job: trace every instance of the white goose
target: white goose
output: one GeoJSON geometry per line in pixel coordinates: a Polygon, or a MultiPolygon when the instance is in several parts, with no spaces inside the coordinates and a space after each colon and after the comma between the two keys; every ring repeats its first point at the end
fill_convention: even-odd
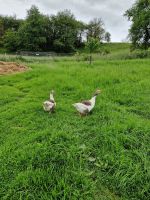
{"type": "Polygon", "coordinates": [[[85,100],[81,102],[73,104],[73,105],[80,114],[82,116],[84,116],[91,112],[95,105],[96,99],[96,98],[101,92],[101,90],[96,90],[96,91],[93,96],[90,100],[85,100]]]}
{"type": "Polygon", "coordinates": [[[50,113],[54,112],[56,105],[56,103],[54,99],[54,92],[53,89],[50,93],[50,99],[44,102],[43,105],[43,109],[48,112],[50,113]]]}

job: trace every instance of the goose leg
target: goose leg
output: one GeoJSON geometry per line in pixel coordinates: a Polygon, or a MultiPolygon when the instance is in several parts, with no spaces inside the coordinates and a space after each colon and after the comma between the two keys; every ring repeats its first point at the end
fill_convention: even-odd
{"type": "Polygon", "coordinates": [[[85,117],[87,114],[80,113],[81,118],[82,117],[85,117]]]}

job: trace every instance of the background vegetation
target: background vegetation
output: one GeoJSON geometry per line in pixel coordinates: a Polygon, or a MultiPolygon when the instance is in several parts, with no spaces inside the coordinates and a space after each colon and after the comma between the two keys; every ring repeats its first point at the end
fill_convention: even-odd
{"type": "Polygon", "coordinates": [[[99,39],[99,43],[105,40],[109,42],[110,40],[110,34],[105,32],[103,23],[101,19],[95,19],[91,20],[88,24],[76,20],[74,15],[69,11],[67,10],[59,12],[55,15],[50,16],[41,14],[39,10],[36,6],[32,6],[30,10],[27,11],[27,16],[25,20],[19,20],[15,18],[17,17],[0,16],[0,44],[10,51],[22,50],[33,51],[51,51],[68,53],[69,52],[74,52],[75,50],[84,46],[84,40],[91,37],[99,39]]]}
{"type": "MultiPolygon", "coordinates": [[[[111,34],[104,29],[104,22],[99,18],[95,18],[87,24],[81,21],[78,21],[72,13],[68,10],[61,11],[56,14],[58,15],[46,15],[42,14],[36,6],[32,6],[27,12],[26,19],[22,20],[16,18],[11,16],[0,16],[0,47],[5,47],[9,51],[16,51],[20,50],[33,51],[50,51],[61,52],[65,53],[74,52],[81,48],[85,46],[85,43],[89,41],[90,38],[94,38],[94,39],[99,41],[99,47],[105,40],[108,44],[111,40],[111,34]]],[[[137,48],[147,50],[150,46],[150,0],[137,0],[135,4],[129,9],[124,13],[132,23],[129,32],[129,38],[132,43],[132,50],[137,48]]]]}
{"type": "Polygon", "coordinates": [[[148,49],[150,46],[150,0],[137,0],[135,4],[133,5],[131,9],[127,10],[125,14],[132,23],[131,27],[129,31],[129,38],[131,39],[132,43],[132,47],[133,49],[137,48],[148,49]]]}

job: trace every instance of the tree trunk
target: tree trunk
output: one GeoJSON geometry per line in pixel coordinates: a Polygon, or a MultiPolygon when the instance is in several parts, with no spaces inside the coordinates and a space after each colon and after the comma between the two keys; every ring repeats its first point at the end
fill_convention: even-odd
{"type": "Polygon", "coordinates": [[[89,63],[91,66],[92,62],[92,55],[90,53],[89,59],[89,63]]]}

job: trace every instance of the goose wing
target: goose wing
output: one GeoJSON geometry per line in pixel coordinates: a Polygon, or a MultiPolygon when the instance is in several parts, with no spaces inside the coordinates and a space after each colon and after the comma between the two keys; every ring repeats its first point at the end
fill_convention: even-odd
{"type": "Polygon", "coordinates": [[[54,103],[50,101],[45,101],[43,104],[43,108],[45,111],[49,111],[53,109],[54,109],[55,103],[54,103]]]}
{"type": "Polygon", "coordinates": [[[87,100],[85,100],[81,102],[83,104],[87,106],[91,106],[91,101],[87,100]]]}
{"type": "Polygon", "coordinates": [[[83,114],[84,114],[88,113],[88,109],[86,105],[82,103],[76,103],[72,105],[77,109],[78,113],[79,112],[83,114]]]}

